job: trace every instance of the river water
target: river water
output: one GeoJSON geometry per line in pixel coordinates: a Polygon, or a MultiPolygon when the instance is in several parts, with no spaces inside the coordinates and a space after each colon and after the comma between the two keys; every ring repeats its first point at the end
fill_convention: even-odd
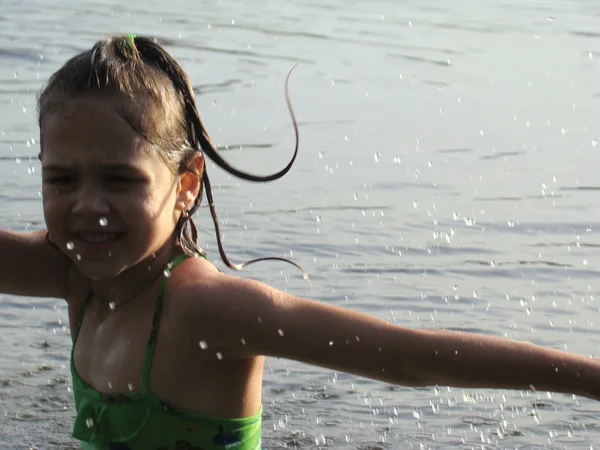
{"type": "MultiPolygon", "coordinates": [[[[300,124],[301,153],[293,170],[281,180],[262,185],[239,181],[209,165],[228,253],[234,261],[265,255],[292,256],[312,274],[309,282],[288,266],[268,262],[248,268],[245,275],[308,298],[355,309],[411,327],[443,327],[511,337],[584,354],[599,354],[600,199],[598,192],[600,93],[600,3],[594,0],[386,1],[317,0],[177,1],[0,1],[0,225],[19,230],[42,228],[35,96],[49,75],[70,57],[108,33],[133,33],[157,36],[191,75],[206,126],[232,165],[263,175],[281,168],[291,155],[293,136],[283,97],[284,76],[296,64],[289,86],[300,124]]],[[[593,448],[600,440],[600,404],[586,399],[535,392],[453,389],[412,389],[392,386],[284,360],[268,359],[264,395],[264,448],[394,449],[399,448],[593,448]]],[[[68,366],[70,343],[65,305],[59,300],[0,296],[0,448],[77,449],[70,435],[73,413],[68,366]]],[[[204,246],[220,268],[208,209],[201,210],[198,219],[204,246]]]]}

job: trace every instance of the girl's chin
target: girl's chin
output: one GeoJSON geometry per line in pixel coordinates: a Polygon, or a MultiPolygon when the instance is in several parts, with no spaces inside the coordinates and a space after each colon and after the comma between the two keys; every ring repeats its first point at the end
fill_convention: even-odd
{"type": "Polygon", "coordinates": [[[114,278],[127,269],[127,267],[121,267],[115,264],[110,264],[105,261],[103,262],[96,262],[82,259],[80,260],[75,260],[74,263],[82,274],[89,279],[96,281],[108,280],[114,278]]]}

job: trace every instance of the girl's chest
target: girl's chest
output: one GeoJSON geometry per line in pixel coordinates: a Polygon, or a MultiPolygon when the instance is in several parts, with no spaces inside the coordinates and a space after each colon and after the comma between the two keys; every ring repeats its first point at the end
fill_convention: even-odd
{"type": "Polygon", "coordinates": [[[151,358],[147,358],[150,348],[152,333],[153,307],[143,307],[132,310],[112,310],[104,311],[100,307],[105,305],[95,305],[91,303],[88,307],[82,319],[78,335],[76,327],[72,327],[73,336],[77,335],[74,345],[73,358],[75,369],[80,378],[87,384],[101,392],[109,394],[117,394],[135,391],[139,389],[142,373],[149,368],[144,368],[144,361],[149,362],[151,358]]]}

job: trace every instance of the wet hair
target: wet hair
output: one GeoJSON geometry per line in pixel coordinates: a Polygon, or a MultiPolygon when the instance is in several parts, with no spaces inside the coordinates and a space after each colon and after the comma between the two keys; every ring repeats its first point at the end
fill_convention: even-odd
{"type": "MultiPolygon", "coordinates": [[[[259,176],[240,171],[227,163],[218,153],[203,125],[197,107],[192,86],[188,77],[177,61],[160,45],[153,39],[130,35],[110,37],[100,40],[89,50],[74,56],[52,75],[37,99],[40,131],[45,116],[62,107],[67,100],[83,95],[113,95],[130,100],[120,113],[134,130],[159,149],[159,154],[166,164],[179,174],[190,170],[187,164],[196,152],[200,152],[229,173],[241,179],[258,182],[266,182],[278,179],[288,172],[296,159],[299,141],[297,124],[288,94],[288,74],[285,84],[285,96],[288,110],[292,118],[296,141],[293,157],[283,169],[271,175],[259,176]],[[141,114],[140,111],[150,111],[152,114],[141,114]]],[[[264,257],[237,264],[230,262],[223,248],[210,181],[204,164],[203,174],[198,174],[201,178],[201,189],[190,210],[182,214],[176,227],[178,242],[186,255],[205,255],[198,243],[198,233],[192,217],[200,206],[205,191],[216,233],[218,248],[222,261],[231,269],[240,270],[247,265],[262,260],[279,260],[293,264],[305,273],[299,265],[284,258],[276,257],[264,257]]],[[[43,135],[39,140],[43,151],[43,135]]]]}

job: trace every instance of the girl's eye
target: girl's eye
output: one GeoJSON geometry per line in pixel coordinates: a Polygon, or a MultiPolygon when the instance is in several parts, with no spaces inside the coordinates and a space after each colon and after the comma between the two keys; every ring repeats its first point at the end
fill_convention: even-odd
{"type": "Polygon", "coordinates": [[[117,183],[133,183],[139,180],[130,177],[111,175],[112,176],[107,176],[107,180],[110,182],[117,183]]]}
{"type": "Polygon", "coordinates": [[[66,184],[71,183],[75,181],[73,177],[67,176],[53,176],[55,177],[50,177],[45,180],[44,182],[48,184],[66,184]]]}

